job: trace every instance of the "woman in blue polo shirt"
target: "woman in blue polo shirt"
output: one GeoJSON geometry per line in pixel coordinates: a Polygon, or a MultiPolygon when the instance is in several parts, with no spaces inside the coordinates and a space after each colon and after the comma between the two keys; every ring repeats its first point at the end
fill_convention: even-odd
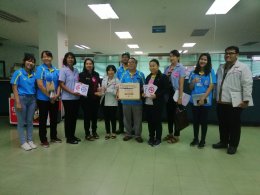
{"type": "Polygon", "coordinates": [[[64,122],[65,130],[65,135],[67,139],[67,143],[72,144],[78,144],[79,141],[81,141],[79,138],[75,137],[76,124],[77,120],[78,112],[80,103],[79,98],[80,100],[80,94],[75,92],[74,91],[75,84],[79,81],[79,73],[77,69],[78,68],[73,67],[76,63],[76,59],[74,54],[70,52],[69,52],[64,55],[63,63],[64,67],[62,68],[61,68],[59,76],[60,86],[62,90],[61,97],[63,104],[65,112],[65,118],[64,122]]]}
{"type": "Polygon", "coordinates": [[[46,148],[50,146],[47,137],[47,133],[46,126],[48,114],[49,112],[50,120],[50,136],[51,142],[60,143],[61,139],[57,138],[57,125],[58,109],[59,103],[57,101],[60,95],[59,78],[59,70],[55,68],[52,64],[52,59],[53,59],[51,51],[44,51],[41,53],[41,57],[43,64],[37,67],[36,76],[38,88],[37,93],[37,102],[39,110],[39,135],[42,146],[46,148]]]}
{"type": "Polygon", "coordinates": [[[17,128],[19,135],[21,146],[26,151],[37,148],[37,147],[33,142],[33,118],[35,110],[36,105],[36,101],[35,97],[36,91],[35,84],[36,80],[34,71],[33,71],[36,59],[31,55],[26,55],[23,60],[23,68],[22,68],[14,72],[11,80],[12,88],[14,94],[15,102],[15,109],[18,121],[17,128]],[[24,130],[24,126],[26,123],[26,132],[27,136],[25,139],[24,130]]]}
{"type": "Polygon", "coordinates": [[[184,66],[180,63],[179,64],[180,57],[180,53],[176,50],[172,50],[170,53],[170,59],[171,65],[167,66],[164,73],[168,78],[170,87],[169,88],[168,92],[166,109],[167,111],[168,130],[169,134],[162,140],[169,142],[167,143],[175,143],[179,141],[180,131],[173,128],[174,126],[175,116],[177,105],[182,106],[182,99],[184,84],[185,74],[185,70],[184,66]],[[173,100],[173,96],[176,90],[179,90],[179,95],[177,103],[173,100]]]}
{"type": "Polygon", "coordinates": [[[204,53],[200,55],[200,56],[195,69],[190,75],[189,79],[190,89],[192,90],[191,95],[192,96],[190,101],[192,104],[193,121],[194,139],[189,145],[194,146],[198,145],[199,148],[203,148],[205,145],[205,141],[207,130],[207,126],[208,110],[212,103],[212,91],[216,82],[216,76],[214,70],[212,69],[211,58],[208,53],[204,53]],[[200,124],[201,126],[201,140],[198,139],[200,124]]]}

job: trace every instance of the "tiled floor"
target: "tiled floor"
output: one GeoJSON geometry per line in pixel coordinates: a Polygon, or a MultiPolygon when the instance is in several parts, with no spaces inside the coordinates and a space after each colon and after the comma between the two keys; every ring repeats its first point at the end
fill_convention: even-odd
{"type": "MultiPolygon", "coordinates": [[[[8,124],[8,119],[3,117],[0,120],[0,195],[17,194],[42,194],[55,195],[64,194],[73,195],[77,194],[92,195],[174,195],[182,194],[186,195],[190,194],[195,195],[231,195],[235,194],[244,195],[260,195],[260,127],[243,127],[240,147],[236,155],[227,155],[225,150],[213,150],[210,145],[218,140],[218,126],[209,125],[206,148],[202,149],[193,148],[188,145],[192,139],[192,125],[182,132],[180,143],[172,145],[164,143],[157,147],[150,147],[145,143],[139,144],[133,140],[126,143],[122,141],[122,135],[115,140],[105,140],[103,120],[98,125],[101,139],[94,142],[83,141],[78,145],[69,145],[64,142],[60,144],[51,144],[50,148],[45,149],[40,146],[35,150],[26,152],[19,148],[19,143],[17,137],[16,127],[8,124]]],[[[84,139],[83,120],[78,120],[76,133],[78,137],[84,139]]],[[[147,142],[147,124],[143,122],[143,136],[147,142]]],[[[63,122],[58,127],[60,137],[64,139],[63,122]]],[[[35,142],[39,144],[38,132],[36,127],[34,133],[35,142]]],[[[165,123],[163,135],[167,133],[165,123]]]]}

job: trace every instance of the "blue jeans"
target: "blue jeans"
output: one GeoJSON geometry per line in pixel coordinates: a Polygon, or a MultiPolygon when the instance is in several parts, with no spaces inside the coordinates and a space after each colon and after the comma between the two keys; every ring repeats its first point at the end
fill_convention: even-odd
{"type": "Polygon", "coordinates": [[[17,119],[18,121],[17,128],[21,144],[23,144],[27,141],[32,141],[33,127],[33,119],[35,111],[36,104],[36,100],[35,95],[25,95],[23,96],[19,96],[21,107],[22,105],[22,109],[23,110],[19,111],[16,110],[17,119]],[[25,124],[26,126],[27,140],[25,137],[24,132],[24,128],[25,124]]]}

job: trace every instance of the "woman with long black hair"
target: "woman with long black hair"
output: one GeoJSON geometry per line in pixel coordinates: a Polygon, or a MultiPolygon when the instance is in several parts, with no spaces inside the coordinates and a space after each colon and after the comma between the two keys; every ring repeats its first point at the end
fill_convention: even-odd
{"type": "Polygon", "coordinates": [[[94,66],[94,61],[90,58],[86,58],[84,62],[83,73],[82,71],[79,75],[79,81],[84,84],[89,85],[88,93],[86,97],[81,96],[81,104],[83,109],[84,117],[84,119],[85,139],[89,141],[92,141],[96,139],[99,139],[99,135],[97,133],[97,121],[98,113],[100,102],[99,89],[100,91],[101,80],[99,76],[99,73],[96,72],[94,66]],[[90,132],[90,123],[91,121],[91,125],[92,135],[90,132]]]}
{"type": "Polygon", "coordinates": [[[199,58],[195,70],[190,74],[189,81],[189,85],[191,90],[192,90],[191,94],[191,98],[190,100],[192,104],[193,121],[194,139],[189,145],[194,146],[198,145],[199,148],[203,148],[205,146],[205,142],[207,130],[207,126],[208,110],[212,104],[212,91],[216,82],[216,76],[214,71],[212,68],[211,60],[211,56],[207,53],[202,53],[199,58]],[[201,125],[201,139],[199,142],[199,129],[201,125]]]}

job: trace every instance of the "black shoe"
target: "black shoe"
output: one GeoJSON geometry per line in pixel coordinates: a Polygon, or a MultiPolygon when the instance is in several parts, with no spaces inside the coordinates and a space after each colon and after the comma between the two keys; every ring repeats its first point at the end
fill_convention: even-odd
{"type": "Polygon", "coordinates": [[[123,141],[130,141],[128,140],[132,139],[132,137],[127,135],[123,138],[123,141]]]}
{"type": "Polygon", "coordinates": [[[211,146],[215,149],[218,149],[227,148],[227,144],[225,144],[221,142],[220,142],[216,144],[214,144],[211,146]]]}
{"type": "Polygon", "coordinates": [[[227,154],[228,154],[232,155],[236,153],[237,149],[237,147],[229,146],[227,150],[227,154]]]}
{"type": "Polygon", "coordinates": [[[141,137],[138,137],[134,139],[139,143],[143,143],[143,139],[141,137]]]}
{"type": "Polygon", "coordinates": [[[126,133],[122,130],[118,130],[117,129],[116,134],[123,134],[126,133]]]}
{"type": "Polygon", "coordinates": [[[50,142],[55,143],[62,143],[62,140],[58,138],[55,138],[50,140],[52,141],[50,142]]]}
{"type": "Polygon", "coordinates": [[[74,140],[67,140],[66,142],[69,144],[78,144],[78,141],[74,140]]]}
{"type": "Polygon", "coordinates": [[[197,139],[193,139],[193,140],[190,144],[190,146],[195,146],[199,144],[199,141],[197,139]]]}
{"type": "Polygon", "coordinates": [[[198,148],[201,149],[205,147],[205,141],[200,141],[198,145],[198,148]]]}
{"type": "Polygon", "coordinates": [[[135,136],[133,135],[135,135],[135,131],[131,131],[131,135],[135,136]]]}
{"type": "Polygon", "coordinates": [[[149,138],[148,143],[150,146],[154,146],[155,142],[154,139],[150,139],[149,138]]]}
{"type": "Polygon", "coordinates": [[[74,141],[75,140],[79,142],[81,142],[81,139],[76,137],[74,137],[74,141]]]}
{"type": "Polygon", "coordinates": [[[92,133],[94,134],[92,135],[94,139],[99,139],[99,135],[95,132],[96,133],[92,133]]]}
{"type": "Polygon", "coordinates": [[[157,146],[161,144],[161,140],[157,139],[154,144],[154,146],[157,146]]]}

